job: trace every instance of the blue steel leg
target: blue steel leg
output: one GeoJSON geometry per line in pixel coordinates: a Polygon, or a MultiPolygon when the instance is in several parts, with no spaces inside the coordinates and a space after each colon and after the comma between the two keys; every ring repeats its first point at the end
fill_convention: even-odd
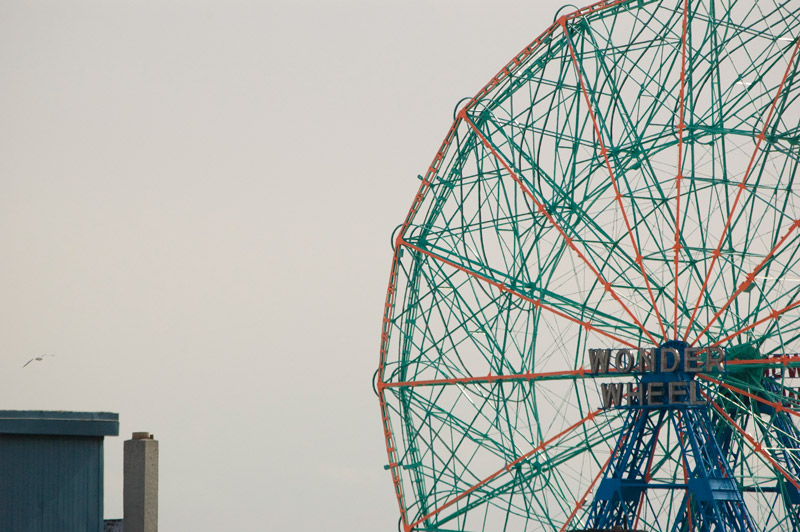
{"type": "Polygon", "coordinates": [[[597,529],[611,529],[612,527],[633,528],[648,480],[648,468],[658,440],[658,434],[667,412],[641,408],[629,410],[626,426],[630,428],[620,435],[615,454],[599,486],[590,510],[589,525],[597,529]]]}
{"type": "Polygon", "coordinates": [[[757,531],[720,446],[715,438],[708,412],[708,406],[700,406],[666,409],[642,407],[630,409],[626,423],[627,429],[621,435],[614,455],[594,497],[587,524],[591,529],[610,530],[614,527],[631,530],[635,524],[643,494],[648,488],[648,464],[658,439],[659,429],[669,419],[681,439],[682,454],[687,462],[688,490],[681,510],[671,529],[676,532],[688,529],[689,521],[694,532],[753,532],[757,531]]]}
{"type": "Polygon", "coordinates": [[[683,454],[687,461],[688,489],[681,508],[681,513],[673,526],[672,531],[686,530],[688,521],[692,523],[692,529],[699,532],[706,531],[755,532],[757,529],[747,509],[739,487],[736,483],[729,465],[711,429],[713,426],[708,415],[708,408],[683,408],[679,415],[674,417],[675,429],[682,437],[683,454]]]}

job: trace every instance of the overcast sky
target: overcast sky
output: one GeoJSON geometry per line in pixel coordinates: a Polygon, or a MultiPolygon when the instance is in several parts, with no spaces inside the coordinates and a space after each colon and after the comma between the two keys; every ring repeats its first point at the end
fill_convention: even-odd
{"type": "Polygon", "coordinates": [[[450,125],[457,101],[473,94],[552,21],[558,4],[546,2],[407,1],[269,2],[186,0],[0,1],[0,342],[0,409],[98,410],[120,413],[120,437],[106,439],[106,518],[122,518],[122,443],[134,431],[152,431],[161,443],[160,523],[162,530],[396,530],[398,514],[383,444],[378,405],[369,382],[377,365],[381,315],[391,258],[390,235],[404,217],[424,173],[450,125]],[[28,359],[45,352],[57,355],[21,368],[28,359]]]}

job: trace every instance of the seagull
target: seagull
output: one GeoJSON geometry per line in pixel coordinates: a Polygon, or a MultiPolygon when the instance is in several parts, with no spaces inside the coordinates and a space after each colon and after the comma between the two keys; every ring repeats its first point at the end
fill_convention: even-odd
{"type": "Polygon", "coordinates": [[[22,366],[23,368],[30,364],[31,362],[36,361],[41,361],[46,357],[52,357],[56,355],[48,354],[44,354],[39,356],[38,356],[31,359],[22,366]]]}

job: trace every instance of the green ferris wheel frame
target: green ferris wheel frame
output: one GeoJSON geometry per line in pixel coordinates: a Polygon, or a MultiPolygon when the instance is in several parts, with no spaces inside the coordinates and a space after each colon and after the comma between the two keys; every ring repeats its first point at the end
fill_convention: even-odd
{"type": "MultiPolygon", "coordinates": [[[[761,530],[794,530],[800,527],[800,253],[800,186],[794,182],[800,160],[799,0],[755,3],[743,0],[603,1],[559,17],[459,110],[394,237],[394,253],[383,315],[379,364],[376,377],[386,451],[403,530],[584,530],[599,522],[597,501],[631,433],[633,410],[602,402],[609,385],[626,384],[617,364],[602,376],[591,370],[590,349],[658,349],[671,343],[709,356],[713,348],[726,352],[726,372],[699,371],[685,379],[703,400],[699,422],[719,445],[724,476],[734,477],[740,511],[761,530]]],[[[640,415],[638,438],[649,442],[634,479],[645,488],[618,522],[651,531],[708,529],[713,511],[690,488],[695,475],[706,474],[686,442],[694,436],[686,409],[667,407],[640,415]]]]}

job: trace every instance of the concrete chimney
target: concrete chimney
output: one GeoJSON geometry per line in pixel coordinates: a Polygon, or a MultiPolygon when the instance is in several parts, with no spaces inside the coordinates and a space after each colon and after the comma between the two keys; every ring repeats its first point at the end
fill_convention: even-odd
{"type": "Polygon", "coordinates": [[[123,488],[124,526],[124,532],[158,532],[158,441],[154,439],[152,435],[146,432],[133,432],[131,440],[124,441],[124,484],[123,488]]]}

